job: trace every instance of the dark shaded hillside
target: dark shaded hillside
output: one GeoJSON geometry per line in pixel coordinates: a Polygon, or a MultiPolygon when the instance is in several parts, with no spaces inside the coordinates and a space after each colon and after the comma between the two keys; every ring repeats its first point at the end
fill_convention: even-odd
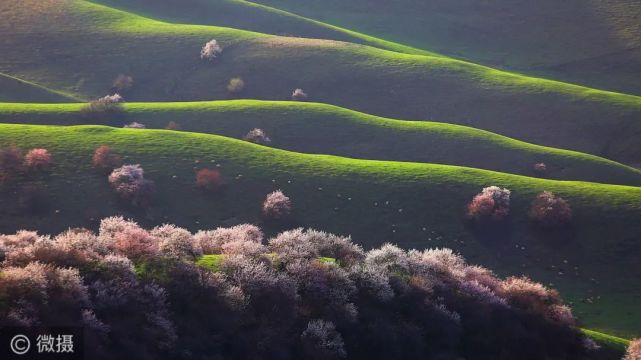
{"type": "Polygon", "coordinates": [[[19,79],[2,74],[0,74],[0,102],[29,102],[60,103],[72,101],[77,101],[73,97],[60,94],[34,84],[25,82],[19,79]]]}

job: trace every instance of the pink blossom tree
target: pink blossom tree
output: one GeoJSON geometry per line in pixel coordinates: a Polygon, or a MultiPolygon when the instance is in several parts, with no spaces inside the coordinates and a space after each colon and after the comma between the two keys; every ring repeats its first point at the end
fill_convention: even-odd
{"type": "Polygon", "coordinates": [[[52,163],[52,157],[48,150],[43,148],[36,148],[30,150],[25,156],[24,160],[24,164],[27,169],[40,171],[44,171],[49,169],[52,163]]]}
{"type": "Polygon", "coordinates": [[[124,199],[131,202],[134,206],[141,206],[145,205],[151,195],[154,191],[154,185],[153,181],[144,178],[144,170],[137,164],[135,165],[125,165],[114,170],[108,177],[109,182],[116,192],[124,199]]]}
{"type": "Polygon", "coordinates": [[[622,360],[641,360],[641,339],[640,339],[631,340],[624,357],[622,360]]]}
{"type": "Polygon", "coordinates": [[[270,219],[284,219],[290,216],[292,211],[292,206],[290,198],[285,195],[281,190],[277,190],[267,195],[262,207],[262,211],[264,216],[270,219]]]}
{"type": "Polygon", "coordinates": [[[267,134],[263,129],[255,128],[250,131],[244,136],[244,140],[255,143],[265,145],[270,143],[271,141],[270,137],[267,134]]]}
{"type": "Polygon", "coordinates": [[[200,57],[204,60],[211,61],[215,59],[222,53],[223,49],[215,39],[211,40],[205,44],[201,50],[200,57]]]}
{"type": "Polygon", "coordinates": [[[502,220],[509,215],[510,207],[510,190],[495,186],[491,186],[483,189],[481,193],[477,194],[467,206],[467,217],[478,221],[486,219],[490,219],[498,221],[502,220]]]}
{"type": "Polygon", "coordinates": [[[304,101],[308,99],[308,96],[303,89],[299,88],[298,88],[294,90],[291,97],[293,101],[304,101]]]}

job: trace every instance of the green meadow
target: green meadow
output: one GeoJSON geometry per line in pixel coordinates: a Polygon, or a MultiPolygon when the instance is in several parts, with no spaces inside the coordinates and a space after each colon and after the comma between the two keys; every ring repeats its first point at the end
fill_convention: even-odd
{"type": "MultiPolygon", "coordinates": [[[[390,241],[406,249],[447,247],[503,276],[524,275],[560,291],[575,313],[583,332],[605,348],[604,359],[619,358],[631,338],[641,336],[641,169],[641,89],[638,83],[641,30],[635,20],[641,9],[634,1],[527,1],[355,0],[351,1],[229,0],[3,0],[0,11],[0,148],[48,148],[54,160],[50,173],[22,173],[0,184],[0,234],[27,228],[54,234],[72,228],[96,229],[101,218],[120,214],[148,227],[170,222],[193,231],[246,223],[258,224],[270,236],[294,227],[312,228],[348,236],[368,250],[390,241]],[[136,208],[118,199],[104,174],[92,168],[92,154],[100,145],[109,145],[128,164],[140,164],[156,189],[148,208],[136,208]],[[482,226],[465,218],[466,204],[485,187],[494,185],[511,189],[511,212],[505,223],[482,226]],[[572,209],[572,226],[554,230],[537,229],[527,217],[531,202],[541,191],[551,191],[568,201],[572,209]],[[286,223],[268,222],[260,213],[265,195],[280,188],[293,200],[294,219],[286,223]],[[223,190],[212,194],[195,188],[196,171],[206,168],[221,171],[223,190]],[[126,101],[108,113],[87,111],[88,102],[119,91],[126,101]],[[44,204],[36,214],[19,210],[32,188],[44,190],[44,204]],[[200,59],[202,45],[214,38],[223,51],[213,62],[200,59]],[[254,128],[264,129],[272,140],[265,147],[242,140],[254,128]],[[134,77],[130,89],[115,89],[113,81],[120,73],[134,77]],[[242,78],[245,87],[233,94],[227,87],[231,78],[242,78]],[[308,101],[292,101],[293,89],[305,89],[308,101]],[[123,129],[124,124],[141,122],[147,129],[123,129]],[[533,170],[536,163],[546,164],[544,173],[533,170]],[[171,121],[178,125],[176,130],[164,130],[171,121]]],[[[223,255],[208,255],[196,260],[198,266],[217,271],[223,255]]],[[[143,263],[135,268],[139,275],[146,271],[143,263]]],[[[320,262],[335,263],[334,258],[320,258],[320,262]]]]}

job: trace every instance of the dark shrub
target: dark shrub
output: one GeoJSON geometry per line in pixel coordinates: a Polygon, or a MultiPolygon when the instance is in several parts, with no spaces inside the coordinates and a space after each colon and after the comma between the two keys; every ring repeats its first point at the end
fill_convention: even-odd
{"type": "Polygon", "coordinates": [[[205,168],[198,171],[196,175],[196,187],[202,190],[210,192],[215,192],[220,190],[224,184],[223,179],[221,174],[218,170],[214,170],[205,168]]]}
{"type": "Polygon", "coordinates": [[[0,151],[0,183],[3,181],[15,176],[22,170],[23,162],[23,156],[20,150],[14,146],[9,147],[0,151]]]}
{"type": "Polygon", "coordinates": [[[340,333],[337,332],[333,323],[320,319],[310,321],[301,336],[305,349],[306,354],[305,358],[310,359],[337,359],[346,357],[346,352],[344,348],[344,342],[340,333]]]}
{"type": "Polygon", "coordinates": [[[119,74],[114,80],[112,85],[113,89],[117,91],[118,92],[123,92],[130,89],[133,86],[134,82],[133,78],[130,76],[119,74]]]}
{"type": "Polygon", "coordinates": [[[92,162],[94,167],[102,171],[112,171],[113,169],[122,165],[122,158],[117,154],[113,150],[110,146],[106,145],[102,145],[96,149],[92,158],[92,162]]]}
{"type": "Polygon", "coordinates": [[[531,220],[542,227],[551,228],[561,226],[570,223],[572,219],[572,212],[568,202],[548,191],[544,191],[538,195],[532,203],[528,214],[531,220]]]}
{"type": "Polygon", "coordinates": [[[180,128],[178,124],[174,121],[170,121],[166,126],[165,129],[168,130],[179,130],[180,128]]]}
{"type": "Polygon", "coordinates": [[[227,86],[228,91],[233,94],[237,94],[243,91],[245,86],[245,82],[240,78],[232,78],[229,82],[227,86]]]}
{"type": "Polygon", "coordinates": [[[546,164],[541,162],[542,163],[537,163],[533,165],[533,171],[539,174],[543,174],[547,171],[547,167],[546,164]]]}

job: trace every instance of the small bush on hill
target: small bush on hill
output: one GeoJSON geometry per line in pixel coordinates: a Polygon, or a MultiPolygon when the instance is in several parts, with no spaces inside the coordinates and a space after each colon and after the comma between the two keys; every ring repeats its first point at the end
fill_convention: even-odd
{"type": "Polygon", "coordinates": [[[145,129],[146,127],[144,124],[136,122],[132,122],[132,123],[124,125],[123,128],[141,129],[145,129]]]}
{"type": "Polygon", "coordinates": [[[114,170],[108,177],[109,182],[120,197],[130,202],[135,206],[145,206],[148,202],[152,193],[155,191],[153,181],[144,178],[144,170],[137,164],[135,165],[125,165],[114,170]]]}
{"type": "Polygon", "coordinates": [[[25,167],[29,170],[44,171],[49,169],[52,163],[52,157],[47,149],[39,148],[35,148],[37,149],[32,149],[25,155],[24,159],[24,163],[25,167]]]}
{"type": "Polygon", "coordinates": [[[255,128],[250,131],[244,136],[244,140],[255,143],[265,145],[270,144],[271,140],[264,130],[257,128],[255,128]]]}
{"type": "Polygon", "coordinates": [[[528,214],[531,220],[543,227],[549,228],[556,227],[567,224],[572,221],[572,212],[568,202],[548,191],[544,191],[538,195],[532,203],[528,214]]]}
{"type": "Polygon", "coordinates": [[[641,360],[641,339],[637,339],[631,341],[625,354],[625,355],[622,360],[641,360]]]}
{"type": "Polygon", "coordinates": [[[205,44],[201,50],[201,54],[200,55],[201,59],[209,61],[211,61],[218,57],[222,52],[223,50],[216,40],[211,40],[205,44]]]}
{"type": "Polygon", "coordinates": [[[224,184],[223,179],[221,174],[218,170],[214,170],[205,168],[198,171],[196,175],[196,187],[202,190],[211,192],[215,192],[220,190],[224,184]]]}
{"type": "Polygon", "coordinates": [[[23,162],[24,162],[22,153],[16,146],[11,146],[7,148],[0,151],[0,183],[15,176],[22,170],[23,162]]]}
{"type": "Polygon", "coordinates": [[[245,86],[245,82],[240,78],[232,78],[229,82],[227,86],[228,91],[233,94],[235,94],[239,93],[243,91],[245,86]]]}
{"type": "Polygon", "coordinates": [[[497,221],[503,220],[505,218],[509,215],[510,205],[510,191],[506,189],[502,189],[496,186],[491,186],[483,189],[481,193],[477,194],[467,206],[467,217],[479,221],[489,219],[497,221]]]}
{"type": "Polygon", "coordinates": [[[116,93],[114,94],[105,96],[96,100],[97,102],[105,104],[116,104],[123,103],[124,99],[120,94],[116,93]]]}
{"type": "Polygon", "coordinates": [[[123,92],[129,89],[133,86],[134,82],[133,77],[122,74],[119,74],[114,80],[112,85],[114,90],[121,92],[123,92]]]}
{"type": "Polygon", "coordinates": [[[533,165],[533,170],[537,173],[542,174],[546,172],[547,171],[547,167],[545,163],[537,163],[533,165]]]}
{"type": "Polygon", "coordinates": [[[116,118],[120,118],[124,111],[121,104],[124,100],[122,96],[118,94],[109,95],[90,102],[80,110],[84,116],[96,121],[107,123],[113,122],[116,118]]]}
{"type": "Polygon", "coordinates": [[[277,220],[286,218],[290,216],[292,210],[292,206],[290,198],[285,195],[282,191],[278,190],[267,195],[263,203],[262,210],[263,215],[268,218],[277,220]]]}
{"type": "Polygon", "coordinates": [[[113,151],[111,147],[107,145],[102,145],[96,149],[92,158],[92,162],[94,167],[102,171],[111,171],[115,168],[121,166],[122,162],[122,158],[117,154],[113,151]]]}
{"type": "Polygon", "coordinates": [[[303,89],[298,88],[294,90],[291,97],[293,101],[303,101],[307,100],[308,96],[307,93],[305,93],[303,89]]]}
{"type": "Polygon", "coordinates": [[[175,121],[171,121],[166,125],[165,129],[168,130],[179,130],[180,127],[179,126],[175,121]]]}
{"type": "MultiPolygon", "coordinates": [[[[588,359],[593,348],[575,325],[574,318],[557,293],[526,278],[499,278],[486,268],[468,265],[461,256],[447,249],[404,250],[390,244],[365,252],[348,239],[313,230],[294,230],[279,235],[263,247],[261,230],[250,224],[193,234],[170,224],[148,231],[120,217],[103,219],[98,235],[84,229],[71,230],[52,238],[23,231],[13,235],[0,235],[0,247],[8,259],[0,264],[0,326],[27,326],[84,325],[87,357],[96,359],[127,358],[162,359],[187,357],[233,359],[396,359],[588,359]],[[219,266],[214,271],[193,264],[202,253],[200,243],[223,255],[219,266]],[[321,261],[318,256],[327,256],[339,254],[336,262],[321,261]]],[[[638,360],[638,342],[633,342],[625,360],[638,360]]]]}

